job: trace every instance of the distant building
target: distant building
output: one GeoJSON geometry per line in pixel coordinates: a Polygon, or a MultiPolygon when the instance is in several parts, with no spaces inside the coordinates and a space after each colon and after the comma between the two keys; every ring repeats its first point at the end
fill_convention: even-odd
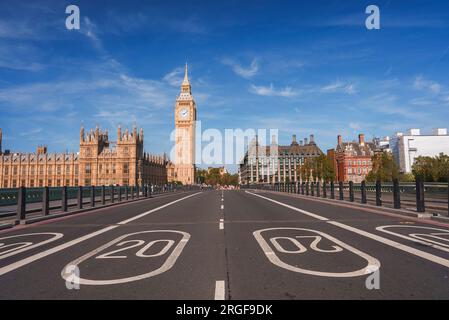
{"type": "MultiPolygon", "coordinates": [[[[168,176],[167,168],[171,165],[165,156],[156,156],[145,153],[143,147],[143,129],[138,133],[135,126],[131,133],[127,130],[122,134],[120,126],[117,131],[117,141],[110,141],[107,131],[102,132],[98,127],[85,134],[83,127],[80,131],[80,151],[76,153],[48,153],[47,146],[39,146],[36,153],[0,153],[0,188],[15,188],[20,186],[33,187],[40,187],[47,186],[51,187],[70,186],[110,185],[163,184],[167,182],[168,176]]],[[[0,130],[0,146],[1,142],[1,128],[0,130]]]]}
{"type": "Polygon", "coordinates": [[[304,164],[305,159],[310,158],[317,157],[323,154],[319,147],[315,143],[313,135],[310,135],[310,141],[306,138],[298,143],[296,139],[296,135],[293,135],[292,144],[284,146],[279,145],[273,140],[270,146],[260,146],[257,138],[251,143],[240,166],[240,184],[255,183],[266,183],[289,182],[300,182],[299,167],[304,164]]]}
{"type": "Polygon", "coordinates": [[[390,145],[393,155],[401,173],[408,173],[412,172],[412,167],[417,157],[424,156],[434,157],[442,153],[449,155],[449,137],[447,129],[434,129],[432,133],[427,135],[422,135],[420,129],[411,129],[405,134],[398,132],[391,140],[390,145]]]}
{"type": "Polygon", "coordinates": [[[352,181],[355,183],[359,183],[364,180],[366,176],[372,169],[372,156],[375,154],[376,146],[374,142],[365,142],[365,138],[364,134],[359,134],[358,142],[343,142],[341,135],[338,135],[337,145],[336,149],[330,149],[327,153],[333,164],[336,172],[337,181],[347,182],[352,181]]]}
{"type": "Polygon", "coordinates": [[[381,138],[374,138],[373,142],[374,142],[375,145],[377,150],[385,152],[392,153],[390,139],[389,135],[385,137],[381,138]]]}

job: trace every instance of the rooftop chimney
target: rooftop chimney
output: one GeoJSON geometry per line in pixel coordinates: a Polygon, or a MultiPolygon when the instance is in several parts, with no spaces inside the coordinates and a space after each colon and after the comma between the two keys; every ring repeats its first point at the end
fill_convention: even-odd
{"type": "Polygon", "coordinates": [[[300,140],[299,145],[302,146],[303,146],[303,140],[300,140]]]}
{"type": "Polygon", "coordinates": [[[448,135],[447,134],[447,129],[445,128],[438,128],[433,130],[433,135],[442,136],[448,135]]]}
{"type": "Polygon", "coordinates": [[[419,136],[420,134],[420,129],[409,129],[408,135],[413,136],[419,136]]]}
{"type": "Polygon", "coordinates": [[[296,135],[294,134],[292,138],[293,142],[297,142],[296,139],[296,135]]]}
{"type": "Polygon", "coordinates": [[[342,145],[342,136],[340,135],[337,136],[338,145],[342,145]]]}
{"type": "Polygon", "coordinates": [[[363,134],[359,134],[359,144],[362,146],[366,145],[365,144],[365,135],[363,134]]]}
{"type": "Polygon", "coordinates": [[[310,136],[310,143],[314,143],[314,136],[312,133],[310,136]]]}
{"type": "Polygon", "coordinates": [[[308,143],[308,139],[306,138],[304,138],[304,145],[307,145],[308,143]]]}

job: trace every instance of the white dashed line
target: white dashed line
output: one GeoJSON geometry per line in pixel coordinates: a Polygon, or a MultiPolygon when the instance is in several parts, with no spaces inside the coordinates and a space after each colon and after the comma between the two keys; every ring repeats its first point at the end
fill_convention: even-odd
{"type": "Polygon", "coordinates": [[[219,228],[219,230],[223,230],[224,228],[224,219],[220,219],[219,228]]]}
{"type": "Polygon", "coordinates": [[[225,281],[221,281],[223,280],[219,281],[216,281],[215,288],[215,295],[214,299],[217,300],[225,300],[225,281]]]}

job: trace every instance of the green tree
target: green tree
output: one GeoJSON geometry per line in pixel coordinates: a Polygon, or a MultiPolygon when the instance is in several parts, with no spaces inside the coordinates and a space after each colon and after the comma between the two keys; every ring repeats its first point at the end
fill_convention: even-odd
{"type": "Polygon", "coordinates": [[[422,177],[425,182],[446,182],[448,178],[449,166],[449,156],[442,153],[438,156],[434,157],[417,157],[412,167],[413,176],[418,177],[418,176],[422,177]]]}
{"type": "Polygon", "coordinates": [[[397,165],[394,159],[392,154],[388,152],[384,152],[376,154],[372,157],[372,169],[366,177],[366,180],[370,182],[374,182],[378,180],[382,182],[390,182],[394,180],[399,178],[399,170],[397,165]]]}

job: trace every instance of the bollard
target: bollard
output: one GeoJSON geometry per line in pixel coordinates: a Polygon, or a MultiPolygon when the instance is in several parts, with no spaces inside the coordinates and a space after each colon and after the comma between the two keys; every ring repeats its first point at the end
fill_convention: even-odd
{"type": "Polygon", "coordinates": [[[331,199],[335,199],[335,188],[334,181],[331,181],[330,185],[331,199]]]}
{"type": "Polygon", "coordinates": [[[311,182],[311,196],[313,197],[315,192],[314,188],[315,184],[314,182],[311,182]]]}
{"type": "Polygon", "coordinates": [[[129,196],[128,187],[126,184],[125,189],[125,200],[129,200],[129,196]]]}
{"type": "Polygon", "coordinates": [[[353,181],[350,181],[349,184],[349,196],[350,202],[354,202],[354,186],[353,181]]]}
{"type": "Polygon", "coordinates": [[[136,198],[138,199],[140,195],[139,185],[137,183],[136,185],[136,189],[135,187],[136,191],[136,198]]]}
{"type": "Polygon", "coordinates": [[[95,207],[95,187],[93,186],[91,186],[90,202],[91,207],[95,207]]]}
{"type": "Polygon", "coordinates": [[[304,195],[305,193],[305,182],[302,182],[301,187],[301,195],[304,195]]]}
{"type": "Polygon", "coordinates": [[[361,202],[362,204],[366,204],[367,202],[366,185],[366,184],[365,180],[361,182],[361,202]]]}
{"type": "Polygon", "coordinates": [[[399,183],[398,179],[394,179],[393,182],[393,189],[394,207],[396,209],[401,209],[400,192],[399,183]]]}
{"type": "Polygon", "coordinates": [[[339,183],[339,200],[344,200],[343,186],[343,182],[341,180],[339,183]]]}
{"type": "Polygon", "coordinates": [[[306,185],[306,196],[310,195],[309,194],[309,182],[307,182],[306,185]]]}
{"type": "Polygon", "coordinates": [[[50,215],[49,214],[49,189],[47,186],[43,188],[42,201],[42,211],[44,216],[50,215]]]}
{"type": "Polygon", "coordinates": [[[115,197],[115,189],[113,185],[111,185],[110,187],[111,189],[111,193],[110,191],[111,195],[111,203],[114,203],[115,197]]]}
{"type": "Polygon", "coordinates": [[[63,186],[65,187],[62,187],[61,202],[61,209],[63,212],[67,212],[68,211],[67,200],[67,186],[63,186]]]}
{"type": "Polygon", "coordinates": [[[106,199],[105,201],[106,192],[105,187],[103,184],[101,187],[101,204],[104,205],[105,205],[106,199]]]}
{"type": "Polygon", "coordinates": [[[382,206],[381,193],[381,183],[378,179],[376,182],[376,206],[382,206]]]}
{"type": "Polygon", "coordinates": [[[26,191],[25,187],[21,186],[18,190],[17,213],[17,219],[22,220],[24,220],[26,217],[26,191]]]}
{"type": "MultiPolygon", "coordinates": [[[[150,199],[152,196],[152,187],[150,184],[148,187],[148,192],[150,199]]],[[[174,187],[173,190],[174,191],[175,191],[174,187]]]]}
{"type": "Polygon", "coordinates": [[[323,183],[323,198],[327,198],[327,184],[325,180],[323,183]]]}
{"type": "Polygon", "coordinates": [[[121,186],[118,186],[118,202],[121,202],[122,200],[122,190],[121,186]]]}
{"type": "Polygon", "coordinates": [[[82,209],[83,207],[83,187],[81,186],[79,186],[78,189],[77,199],[78,203],[78,209],[82,209]]]}
{"type": "Polygon", "coordinates": [[[416,182],[416,200],[417,212],[425,212],[424,192],[424,184],[422,178],[423,177],[417,177],[416,182]]]}
{"type": "Polygon", "coordinates": [[[134,199],[134,188],[132,185],[130,188],[131,195],[131,199],[134,199]]]}
{"type": "Polygon", "coordinates": [[[318,181],[316,185],[316,196],[319,197],[320,197],[320,182],[318,181]]]}

